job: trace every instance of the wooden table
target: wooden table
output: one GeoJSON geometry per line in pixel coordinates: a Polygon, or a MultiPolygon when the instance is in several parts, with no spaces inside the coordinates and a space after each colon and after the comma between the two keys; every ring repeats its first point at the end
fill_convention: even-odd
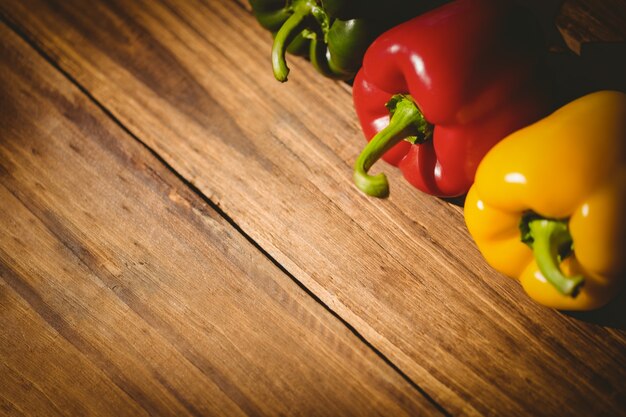
{"type": "MultiPolygon", "coordinates": [[[[0,43],[0,414],[10,416],[163,415],[388,415],[609,416],[626,415],[626,338],[622,300],[595,314],[565,314],[533,304],[515,281],[489,269],[466,232],[460,207],[422,194],[405,183],[397,171],[386,167],[393,189],[388,201],[365,198],[351,184],[351,165],[363,144],[348,85],[321,78],[303,59],[292,59],[289,83],[277,84],[268,68],[269,35],[257,26],[244,1],[223,0],[149,1],[1,0],[0,43]]],[[[580,42],[620,36],[624,2],[606,2],[602,21],[584,1],[573,1],[557,17],[569,46],[579,48],[580,42]]]]}

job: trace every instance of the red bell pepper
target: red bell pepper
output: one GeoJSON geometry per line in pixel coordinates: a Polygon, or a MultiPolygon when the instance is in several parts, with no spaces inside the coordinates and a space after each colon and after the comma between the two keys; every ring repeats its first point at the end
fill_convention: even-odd
{"type": "Polygon", "coordinates": [[[499,0],[458,0],[401,24],[382,34],[368,49],[353,85],[354,104],[364,133],[371,141],[362,152],[355,165],[354,179],[357,187],[367,194],[384,198],[390,192],[385,174],[370,175],[366,172],[380,158],[400,168],[408,182],[426,193],[444,197],[452,197],[465,194],[473,182],[477,165],[490,148],[510,133],[547,115],[552,109],[550,78],[544,66],[544,44],[539,24],[527,10],[511,2],[499,0]]]}

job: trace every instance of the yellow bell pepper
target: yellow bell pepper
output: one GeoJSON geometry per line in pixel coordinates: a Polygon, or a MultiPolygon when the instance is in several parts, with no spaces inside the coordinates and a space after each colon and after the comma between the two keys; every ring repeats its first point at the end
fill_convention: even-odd
{"type": "Polygon", "coordinates": [[[468,229],[489,264],[510,277],[518,278],[527,294],[541,304],[563,310],[589,310],[601,307],[619,293],[626,278],[626,95],[618,92],[602,91],[585,96],[566,105],[542,120],[510,135],[499,143],[485,156],[477,171],[474,184],[468,194],[465,206],[465,218],[468,229]]]}

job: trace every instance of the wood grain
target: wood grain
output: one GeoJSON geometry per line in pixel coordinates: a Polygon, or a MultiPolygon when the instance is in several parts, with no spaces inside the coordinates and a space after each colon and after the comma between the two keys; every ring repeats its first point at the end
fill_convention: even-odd
{"type": "Polygon", "coordinates": [[[0,6],[4,17],[83,87],[133,133],[208,197],[265,251],[384,354],[449,412],[456,415],[624,415],[626,411],[626,335],[623,329],[597,325],[584,316],[575,318],[532,304],[516,283],[494,272],[482,260],[465,229],[460,208],[411,190],[398,173],[384,166],[392,184],[392,197],[385,201],[366,199],[351,186],[351,166],[363,143],[346,85],[320,78],[303,60],[292,59],[290,81],[283,86],[274,81],[268,67],[269,38],[240,4],[226,0],[106,2],[5,0],[0,6]]]}
{"type": "Polygon", "coordinates": [[[586,43],[609,42],[626,42],[626,0],[604,0],[599,2],[591,0],[565,0],[556,19],[556,24],[569,48],[580,55],[582,46],[586,43]]]}
{"type": "Polygon", "coordinates": [[[278,268],[141,145],[129,136],[90,100],[4,25],[0,25],[0,193],[0,414],[9,416],[274,415],[438,415],[438,409],[389,365],[278,268]]]}

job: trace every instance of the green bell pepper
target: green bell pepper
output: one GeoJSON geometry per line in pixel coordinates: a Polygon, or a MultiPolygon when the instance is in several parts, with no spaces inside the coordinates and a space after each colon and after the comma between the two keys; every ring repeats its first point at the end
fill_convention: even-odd
{"type": "Polygon", "coordinates": [[[286,81],[289,70],[286,63],[285,52],[306,56],[320,73],[329,78],[348,80],[353,78],[361,65],[363,56],[368,47],[378,35],[390,28],[444,2],[444,0],[400,0],[370,1],[348,0],[249,0],[256,18],[262,26],[273,33],[274,39],[272,50],[272,65],[275,78],[282,82],[286,81]]]}

